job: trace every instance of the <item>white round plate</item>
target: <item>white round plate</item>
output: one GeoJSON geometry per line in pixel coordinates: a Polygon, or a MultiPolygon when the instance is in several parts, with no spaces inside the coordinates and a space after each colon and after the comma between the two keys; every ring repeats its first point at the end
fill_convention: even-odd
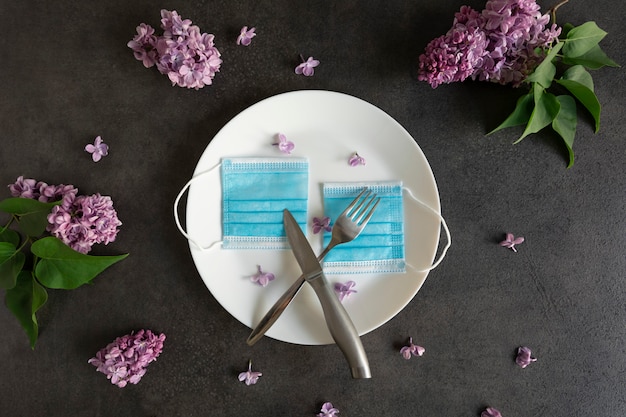
{"type": "MultiPolygon", "coordinates": [[[[325,182],[399,180],[418,198],[439,213],[440,205],[436,183],[426,158],[410,134],[394,119],[378,108],[360,99],[340,93],[314,90],[289,92],[268,98],[246,109],[225,125],[211,141],[198,162],[188,194],[186,220],[188,236],[205,248],[222,239],[222,195],[219,165],[223,157],[306,157],[309,161],[309,218],[323,216],[323,200],[320,186],[325,182]],[[284,133],[296,146],[291,155],[283,155],[274,144],[278,133],[284,133]],[[353,167],[347,163],[355,151],[366,160],[366,165],[353,167]]],[[[190,243],[190,248],[197,270],[214,297],[229,313],[246,326],[253,328],[277,299],[302,273],[290,250],[243,250],[223,249],[218,243],[205,252],[190,243]],[[264,288],[249,279],[257,272],[257,264],[265,271],[274,273],[277,278],[264,288]]],[[[425,281],[427,273],[414,271],[431,266],[438,247],[440,224],[439,218],[404,195],[405,241],[407,272],[403,274],[327,275],[330,283],[355,280],[357,292],[344,300],[343,304],[361,335],[376,329],[399,313],[412,299],[425,281]]],[[[315,345],[334,343],[325,323],[321,307],[311,287],[307,283],[266,335],[275,339],[296,344],[315,345]]],[[[322,250],[321,234],[313,235],[310,222],[306,235],[317,254],[322,250]]]]}

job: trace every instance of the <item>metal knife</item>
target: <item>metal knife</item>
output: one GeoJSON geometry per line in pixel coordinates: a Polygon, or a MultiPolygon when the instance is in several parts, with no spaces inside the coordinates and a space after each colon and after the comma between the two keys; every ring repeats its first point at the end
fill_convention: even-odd
{"type": "Polygon", "coordinates": [[[303,272],[305,279],[313,288],[321,304],[326,322],[329,330],[338,347],[341,349],[349,364],[353,378],[372,378],[367,357],[359,336],[348,314],[326,279],[321,266],[307,239],[289,210],[285,209],[282,214],[287,237],[295,257],[303,272]]]}

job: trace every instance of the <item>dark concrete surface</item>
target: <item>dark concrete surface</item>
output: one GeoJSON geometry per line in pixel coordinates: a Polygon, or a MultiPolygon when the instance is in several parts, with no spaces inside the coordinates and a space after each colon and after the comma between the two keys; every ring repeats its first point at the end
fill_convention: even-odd
{"type": "MultiPolygon", "coordinates": [[[[511,129],[485,137],[509,112],[520,92],[510,88],[471,82],[432,89],[416,79],[416,61],[428,41],[448,30],[454,12],[465,3],[482,10],[482,1],[246,1],[56,1],[3,1],[0,7],[2,92],[0,102],[0,184],[11,184],[19,174],[52,183],[74,183],[82,192],[112,195],[123,225],[117,241],[96,253],[131,253],[130,257],[102,274],[92,284],[70,292],[54,291],[40,313],[41,333],[35,350],[31,350],[22,329],[6,308],[0,308],[0,416],[314,416],[324,401],[331,401],[345,416],[476,417],[489,404],[506,416],[626,416],[626,260],[626,167],[625,70],[608,67],[594,72],[596,90],[603,107],[601,131],[594,135],[589,118],[582,111],[575,144],[576,166],[566,170],[566,152],[550,132],[542,132],[512,146],[521,130],[511,129]],[[186,240],[177,233],[172,217],[171,205],[209,141],[227,121],[250,105],[275,94],[300,89],[326,89],[354,95],[384,109],[411,133],[427,156],[438,183],[443,211],[453,235],[453,245],[445,261],[433,272],[412,302],[390,322],[363,337],[375,378],[354,382],[335,346],[306,347],[265,339],[252,349],[244,343],[250,330],[231,317],[214,299],[195,270],[186,240]],[[158,27],[160,8],[173,9],[214,35],[224,63],[212,86],[197,91],[171,87],[166,77],[136,61],[126,45],[142,21],[158,27]],[[112,385],[86,361],[117,336],[140,327],[167,334],[164,352],[139,384],[120,389],[112,385]],[[100,134],[110,146],[110,154],[96,165],[81,148],[100,134]],[[405,362],[397,352],[410,334],[427,349],[424,357],[405,362]],[[256,386],[247,387],[235,379],[250,357],[264,375],[256,386]],[[300,53],[322,61],[312,78],[292,74],[300,53]],[[524,370],[513,363],[519,345],[529,345],[539,360],[524,370]],[[507,230],[527,238],[516,254],[498,245],[507,230]],[[248,49],[234,45],[241,26],[256,26],[258,35],[248,49]]],[[[601,44],[611,58],[626,64],[623,4],[618,0],[571,1],[559,10],[559,23],[593,20],[610,34],[601,44]]]]}

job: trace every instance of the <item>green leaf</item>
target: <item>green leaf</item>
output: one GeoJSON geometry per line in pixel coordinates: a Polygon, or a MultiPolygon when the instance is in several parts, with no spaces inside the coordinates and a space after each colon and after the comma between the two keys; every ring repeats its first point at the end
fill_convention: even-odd
{"type": "Polygon", "coordinates": [[[552,47],[552,48],[544,59],[526,79],[529,82],[533,82],[537,83],[544,88],[549,88],[553,80],[556,73],[556,68],[552,61],[563,46],[563,42],[559,42],[552,47]]]}
{"type": "Polygon", "coordinates": [[[570,23],[565,23],[562,27],[561,33],[560,36],[561,39],[566,38],[567,34],[574,28],[574,25],[570,23]]]}
{"type": "Polygon", "coordinates": [[[564,39],[565,44],[563,48],[563,54],[567,57],[578,57],[588,52],[602,40],[607,34],[606,32],[599,28],[595,22],[591,21],[583,24],[577,27],[572,28],[567,34],[565,41],[564,39]]]}
{"type": "Polygon", "coordinates": [[[16,285],[17,278],[25,263],[25,254],[17,250],[14,244],[7,242],[0,242],[0,288],[10,289],[16,285]]]}
{"type": "Polygon", "coordinates": [[[40,282],[48,288],[63,289],[73,289],[91,281],[95,277],[110,266],[127,257],[128,254],[113,256],[93,256],[80,253],[72,249],[55,237],[48,237],[35,241],[31,248],[32,253],[41,258],[35,268],[35,275],[40,282]]]}
{"type": "Polygon", "coordinates": [[[15,231],[8,228],[0,228],[0,242],[7,242],[12,244],[16,247],[19,245],[20,241],[20,235],[15,231]]]}
{"type": "Polygon", "coordinates": [[[614,67],[619,67],[619,64],[618,64],[607,56],[602,50],[599,45],[597,45],[581,56],[575,57],[567,57],[567,56],[563,58],[563,63],[569,65],[582,65],[590,69],[597,69],[601,68],[605,66],[614,67]]]}
{"type": "Polygon", "coordinates": [[[2,211],[19,217],[19,227],[26,235],[35,237],[42,235],[48,224],[47,217],[54,206],[61,202],[45,203],[32,199],[15,197],[17,198],[10,198],[0,201],[0,211],[2,211]]]}
{"type": "Polygon", "coordinates": [[[595,123],[595,132],[598,132],[600,125],[600,120],[601,106],[594,91],[593,81],[589,72],[580,65],[576,65],[566,71],[561,79],[557,80],[557,83],[563,86],[574,95],[586,109],[590,112],[594,119],[595,123]]]}
{"type": "Polygon", "coordinates": [[[529,120],[532,113],[534,103],[533,98],[532,92],[531,92],[523,96],[518,99],[516,106],[514,110],[500,125],[490,132],[489,131],[488,135],[496,132],[505,128],[527,124],[529,120]]]}
{"type": "Polygon", "coordinates": [[[577,123],[576,104],[575,100],[569,95],[556,96],[560,104],[560,110],[552,124],[553,129],[561,136],[568,150],[569,158],[568,168],[574,165],[574,157],[573,146],[577,123]]]}
{"type": "Polygon", "coordinates": [[[521,137],[513,143],[518,143],[527,136],[533,133],[536,133],[546,127],[554,120],[558,113],[560,108],[560,104],[556,97],[552,93],[541,93],[540,97],[535,99],[536,103],[529,121],[521,137]]]}
{"type": "Polygon", "coordinates": [[[46,290],[34,278],[30,272],[26,271],[22,271],[19,275],[15,287],[6,291],[5,299],[5,303],[9,309],[16,317],[28,335],[31,347],[34,349],[38,336],[38,324],[36,316],[36,312],[46,303],[48,296],[46,290]]]}

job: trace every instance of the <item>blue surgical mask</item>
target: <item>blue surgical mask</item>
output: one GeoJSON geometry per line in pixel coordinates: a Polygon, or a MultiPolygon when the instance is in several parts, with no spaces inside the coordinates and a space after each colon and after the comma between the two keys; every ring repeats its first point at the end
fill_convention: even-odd
{"type": "MultiPolygon", "coordinates": [[[[323,183],[324,214],[333,220],[337,218],[357,195],[366,187],[382,199],[369,222],[358,237],[352,241],[338,246],[328,253],[324,261],[324,271],[330,274],[335,273],[351,274],[362,273],[381,273],[406,272],[404,236],[404,219],[402,185],[400,181],[384,181],[386,182],[323,183]]],[[[331,232],[326,232],[324,238],[324,245],[329,244],[331,232]]]]}
{"type": "Polygon", "coordinates": [[[222,160],[221,169],[221,176],[223,196],[222,201],[222,224],[223,238],[222,247],[229,249],[284,249],[289,247],[285,234],[283,223],[283,210],[288,208],[302,228],[306,229],[308,194],[308,162],[306,158],[227,158],[222,160]]]}

